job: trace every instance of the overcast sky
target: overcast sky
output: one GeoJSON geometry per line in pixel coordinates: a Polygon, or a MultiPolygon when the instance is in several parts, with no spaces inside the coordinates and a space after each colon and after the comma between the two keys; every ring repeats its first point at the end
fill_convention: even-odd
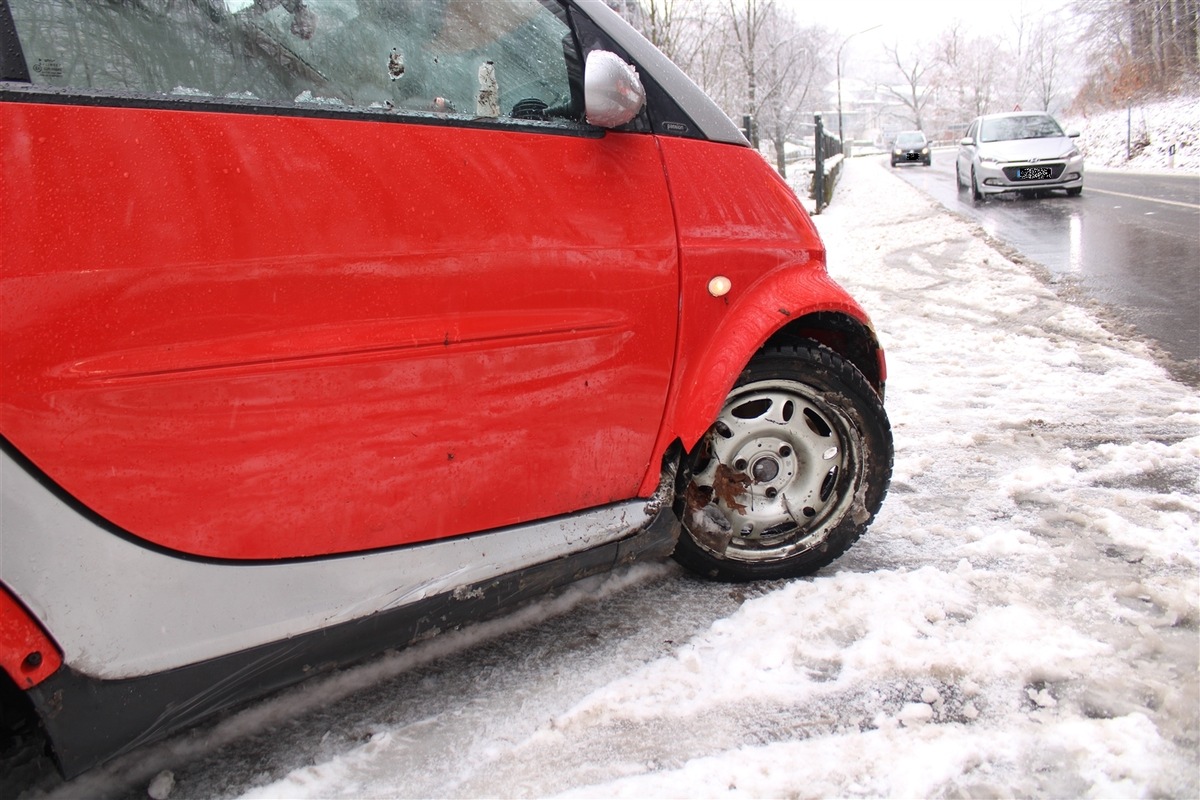
{"type": "Polygon", "coordinates": [[[808,0],[777,0],[781,5],[793,8],[802,23],[821,24],[841,34],[840,44],[846,42],[842,52],[844,75],[862,74],[862,67],[878,60],[886,46],[899,43],[903,46],[931,42],[955,20],[961,21],[966,29],[976,35],[991,31],[1007,39],[1014,20],[1023,15],[1038,18],[1069,6],[1071,0],[999,0],[995,2],[977,2],[973,0],[908,0],[900,4],[894,0],[852,0],[848,3],[808,0]]]}
{"type": "Polygon", "coordinates": [[[880,30],[864,36],[886,39],[917,40],[933,37],[956,18],[969,26],[977,33],[994,29],[999,25],[1007,25],[1009,19],[1024,14],[1036,17],[1067,6],[1071,0],[1002,0],[985,4],[972,0],[911,0],[900,4],[892,0],[851,0],[850,4],[810,0],[776,0],[780,5],[793,7],[803,20],[815,22],[848,35],[857,31],[877,25],[883,26],[880,30]]]}

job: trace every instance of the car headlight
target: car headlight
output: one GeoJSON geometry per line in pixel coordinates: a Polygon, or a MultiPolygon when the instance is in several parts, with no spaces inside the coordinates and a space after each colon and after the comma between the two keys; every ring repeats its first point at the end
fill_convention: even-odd
{"type": "Polygon", "coordinates": [[[921,151],[922,154],[925,155],[929,153],[929,149],[928,147],[924,147],[921,151]]]}
{"type": "Polygon", "coordinates": [[[1081,156],[1080,150],[1076,147],[1072,147],[1068,153],[1063,157],[1067,159],[1075,158],[1081,156]]]}
{"type": "Polygon", "coordinates": [[[999,163],[999,160],[993,157],[987,156],[981,156],[979,160],[981,164],[995,164],[999,163]]]}
{"type": "Polygon", "coordinates": [[[893,152],[894,155],[901,155],[903,151],[899,149],[895,149],[893,152]]]}

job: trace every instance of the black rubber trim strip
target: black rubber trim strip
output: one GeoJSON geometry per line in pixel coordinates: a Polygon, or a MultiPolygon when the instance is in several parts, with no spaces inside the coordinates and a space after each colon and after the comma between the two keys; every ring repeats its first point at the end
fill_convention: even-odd
{"type": "Polygon", "coordinates": [[[310,106],[220,98],[206,98],[141,95],[121,92],[86,92],[76,89],[61,89],[43,86],[27,86],[11,83],[0,88],[0,102],[23,102],[27,103],[141,109],[180,112],[228,113],[291,118],[311,118],[389,124],[406,124],[463,129],[476,129],[600,139],[608,132],[604,129],[580,123],[572,127],[544,125],[516,120],[500,123],[490,118],[414,113],[385,109],[371,110],[314,104],[310,106]]]}
{"type": "Polygon", "coordinates": [[[62,773],[69,779],[103,762],[184,729],[205,718],[317,674],[354,663],[389,648],[402,647],[431,634],[490,617],[504,609],[580,579],[637,561],[666,558],[672,553],[680,530],[678,519],[666,503],[649,526],[628,538],[365,618],[184,667],[129,680],[101,681],[64,667],[28,692],[45,730],[62,773]]]}
{"type": "Polygon", "coordinates": [[[28,83],[30,79],[30,74],[20,45],[8,0],[0,0],[0,80],[23,82],[28,83]]]}

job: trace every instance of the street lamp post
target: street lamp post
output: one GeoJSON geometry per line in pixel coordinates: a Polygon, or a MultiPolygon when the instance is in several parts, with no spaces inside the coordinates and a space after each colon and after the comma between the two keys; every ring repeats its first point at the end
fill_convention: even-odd
{"type": "Polygon", "coordinates": [[[838,132],[839,140],[842,144],[843,152],[845,147],[844,140],[842,106],[841,77],[841,60],[842,50],[849,41],[856,36],[882,27],[882,24],[858,31],[846,37],[838,48],[836,60],[837,88],[838,122],[838,132]]]}

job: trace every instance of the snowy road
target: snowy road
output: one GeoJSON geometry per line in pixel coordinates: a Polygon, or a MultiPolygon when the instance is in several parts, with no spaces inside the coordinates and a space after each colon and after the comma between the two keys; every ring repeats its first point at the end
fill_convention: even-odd
{"type": "Polygon", "coordinates": [[[1088,169],[1083,197],[1069,198],[1059,191],[1036,199],[1007,194],[974,203],[969,192],[956,186],[954,149],[939,149],[934,152],[932,168],[913,166],[897,168],[896,174],[939,201],[945,208],[976,221],[989,234],[1049,270],[1054,277],[1100,303],[1162,349],[1162,362],[1176,377],[1195,387],[1200,387],[1200,175],[1133,173],[1121,170],[1088,169]]]}
{"type": "Polygon", "coordinates": [[[699,582],[669,564],[644,566],[585,582],[509,615],[309,683],[199,730],[129,756],[66,785],[41,784],[28,795],[145,797],[153,778],[160,797],[174,777],[173,797],[530,797],[534,796],[793,797],[1199,796],[1200,792],[1200,577],[1200,395],[1166,375],[1139,345],[1116,337],[1084,309],[1063,301],[1027,266],[1012,263],[986,244],[976,229],[870,161],[850,162],[833,206],[818,218],[833,272],[873,314],[889,355],[888,403],[898,447],[893,488],[874,527],[845,557],[813,579],[742,587],[699,582]]]}

